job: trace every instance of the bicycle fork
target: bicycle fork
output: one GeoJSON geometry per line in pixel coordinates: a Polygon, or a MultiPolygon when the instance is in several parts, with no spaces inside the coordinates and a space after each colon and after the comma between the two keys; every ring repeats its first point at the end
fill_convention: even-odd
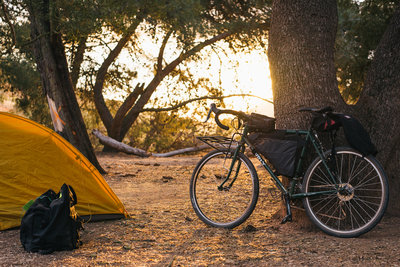
{"type": "Polygon", "coordinates": [[[225,190],[229,190],[232,186],[233,184],[236,180],[238,176],[239,171],[241,166],[241,161],[239,160],[237,154],[239,154],[235,151],[234,155],[232,157],[232,161],[227,174],[223,182],[218,186],[218,190],[220,191],[225,190]],[[229,179],[233,171],[236,161],[238,161],[234,177],[233,176],[232,180],[228,186],[224,186],[225,184],[229,179]]]}

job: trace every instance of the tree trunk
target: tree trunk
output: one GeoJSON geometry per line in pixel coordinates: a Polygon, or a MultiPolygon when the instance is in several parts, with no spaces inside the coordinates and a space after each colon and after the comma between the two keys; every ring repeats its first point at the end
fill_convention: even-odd
{"type": "Polygon", "coordinates": [[[277,0],[273,4],[273,10],[269,35],[268,56],[271,74],[274,99],[274,109],[278,128],[307,128],[309,124],[309,115],[299,113],[298,109],[302,107],[321,107],[329,105],[338,110],[345,109],[345,103],[338,93],[337,83],[334,64],[334,44],[337,26],[337,8],[335,0],[316,1],[298,0],[293,1],[277,0]]]}
{"type": "Polygon", "coordinates": [[[369,132],[373,141],[377,147],[379,152],[377,156],[388,176],[389,184],[390,198],[388,212],[395,215],[400,216],[400,208],[399,204],[400,198],[400,180],[398,176],[398,171],[400,168],[400,125],[397,114],[400,114],[400,9],[399,5],[374,54],[374,58],[366,77],[365,86],[360,99],[356,105],[357,115],[369,132]]]}
{"type": "MultiPolygon", "coordinates": [[[[335,0],[316,1],[298,0],[277,0],[273,2],[271,24],[269,35],[268,56],[272,82],[275,116],[277,120],[277,128],[286,129],[308,129],[310,122],[310,115],[298,112],[300,107],[316,107],[331,106],[337,110],[342,110],[347,106],[339,94],[335,73],[334,60],[334,44],[337,26],[337,6],[335,0]]],[[[293,218],[297,225],[303,227],[311,227],[311,224],[302,211],[295,208],[293,218]]],[[[286,210],[283,204],[281,212],[281,217],[286,210]]],[[[288,185],[288,181],[284,178],[283,183],[288,185]]]]}
{"type": "Polygon", "coordinates": [[[44,90],[48,100],[55,131],[65,138],[81,152],[100,172],[104,172],[97,160],[86,129],[73,88],[73,86],[69,72],[63,44],[61,38],[61,34],[57,31],[57,23],[54,19],[56,16],[50,8],[55,4],[50,5],[50,0],[42,0],[40,1],[26,1],[29,13],[29,17],[31,22],[31,37],[34,42],[34,52],[38,69],[40,73],[44,90]]]}
{"type": "Polygon", "coordinates": [[[400,97],[399,93],[400,85],[400,5],[395,13],[392,20],[374,53],[374,57],[365,82],[365,87],[359,100],[355,107],[346,106],[339,94],[336,85],[335,71],[333,65],[333,57],[336,22],[336,4],[334,0],[324,1],[287,1],[279,0],[274,2],[269,43],[269,57],[274,93],[275,111],[278,127],[304,127],[304,120],[296,115],[296,108],[303,106],[315,106],[332,105],[337,111],[341,111],[356,115],[367,129],[379,151],[378,158],[389,178],[390,198],[388,212],[394,215],[400,215],[399,197],[400,182],[397,176],[400,163],[400,124],[395,116],[400,113],[400,97]]]}

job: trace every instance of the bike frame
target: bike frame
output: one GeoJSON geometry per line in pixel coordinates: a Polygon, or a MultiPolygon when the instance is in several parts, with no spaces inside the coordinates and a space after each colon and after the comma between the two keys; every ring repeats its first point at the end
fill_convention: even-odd
{"type": "MultiPolygon", "coordinates": [[[[276,186],[287,199],[296,199],[327,194],[334,194],[338,192],[337,190],[339,186],[336,177],[329,167],[320,142],[314,134],[312,130],[285,130],[286,133],[291,134],[296,134],[305,137],[305,144],[302,149],[300,155],[296,168],[294,178],[290,179],[290,183],[289,187],[285,187],[277,176],[266,162],[249,141],[247,137],[248,131],[247,126],[245,126],[242,135],[241,139],[232,156],[232,162],[226,177],[219,187],[219,191],[224,189],[224,185],[232,174],[234,166],[238,156],[239,152],[244,152],[246,145],[250,147],[252,152],[260,162],[265,169],[267,170],[276,186]],[[332,182],[335,186],[334,190],[323,191],[307,193],[295,193],[296,186],[300,181],[299,177],[300,173],[306,153],[307,145],[310,141],[327,171],[332,182]]],[[[236,169],[235,175],[229,185],[228,190],[232,186],[236,179],[240,168],[241,163],[240,160],[236,169]]]]}

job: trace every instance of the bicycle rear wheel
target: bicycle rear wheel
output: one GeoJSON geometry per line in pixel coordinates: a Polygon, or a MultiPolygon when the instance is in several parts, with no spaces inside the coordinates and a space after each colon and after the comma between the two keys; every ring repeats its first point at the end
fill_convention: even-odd
{"type": "MultiPolygon", "coordinates": [[[[317,225],[323,231],[331,235],[339,237],[356,237],[369,231],[380,221],[386,209],[388,201],[388,184],[386,176],[382,168],[373,156],[364,157],[358,152],[349,148],[338,148],[336,158],[336,176],[338,180],[336,193],[326,194],[309,197],[303,199],[304,208],[311,221],[317,225]]],[[[303,185],[303,192],[308,193],[335,190],[335,185],[330,179],[326,168],[320,158],[317,158],[310,166],[304,178],[303,185]]]]}
{"type": "Polygon", "coordinates": [[[232,170],[232,172],[228,180],[221,189],[220,186],[226,178],[232,162],[233,150],[216,150],[209,153],[200,160],[193,172],[190,184],[190,196],[192,205],[197,215],[202,221],[211,226],[226,228],[233,228],[244,222],[252,213],[256,205],[259,192],[259,183],[256,171],[250,160],[244,154],[239,153],[232,170]],[[231,187],[229,186],[235,177],[236,177],[231,187]]]}

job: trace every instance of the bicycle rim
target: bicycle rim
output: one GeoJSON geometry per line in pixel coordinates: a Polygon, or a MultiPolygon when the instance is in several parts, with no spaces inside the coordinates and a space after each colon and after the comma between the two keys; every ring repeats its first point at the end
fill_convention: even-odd
{"type": "MultiPolygon", "coordinates": [[[[304,205],[307,213],[311,220],[321,229],[328,234],[340,237],[355,237],[365,233],[372,229],[381,219],[386,209],[388,200],[388,188],[387,179],[378,162],[372,157],[364,157],[359,153],[351,149],[338,149],[336,159],[336,166],[337,176],[339,180],[337,192],[333,194],[328,194],[305,198],[304,205]]],[[[305,177],[303,188],[306,193],[331,190],[335,189],[335,185],[330,181],[328,173],[321,160],[318,159],[312,163],[305,177]]]]}
{"type": "Polygon", "coordinates": [[[250,216],[256,205],[259,191],[258,178],[253,165],[244,155],[240,154],[239,155],[229,179],[225,184],[222,190],[218,188],[222,183],[226,177],[232,161],[231,154],[226,151],[213,151],[204,157],[197,165],[192,176],[190,190],[191,200],[193,208],[200,219],[207,224],[215,227],[232,228],[241,224],[250,216]],[[232,187],[228,188],[234,177],[236,177],[232,187]],[[237,168],[240,161],[240,169],[237,168]]]}

